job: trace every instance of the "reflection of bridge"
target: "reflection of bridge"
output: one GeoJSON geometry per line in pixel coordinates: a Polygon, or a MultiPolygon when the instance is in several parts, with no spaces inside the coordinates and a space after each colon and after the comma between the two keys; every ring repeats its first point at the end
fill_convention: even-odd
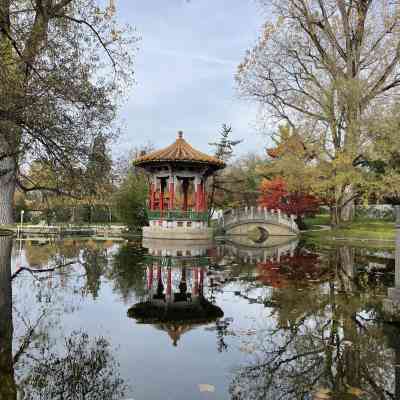
{"type": "Polygon", "coordinates": [[[258,247],[249,245],[245,242],[241,243],[241,240],[227,241],[218,247],[219,255],[223,257],[229,256],[249,264],[261,263],[265,263],[268,261],[275,261],[279,262],[282,256],[287,255],[293,256],[295,250],[298,244],[298,240],[290,240],[282,238],[275,238],[277,239],[270,238],[267,242],[269,247],[258,247]]]}
{"type": "Polygon", "coordinates": [[[231,235],[246,235],[255,228],[258,228],[267,231],[268,235],[275,236],[291,236],[299,234],[299,230],[293,216],[289,217],[278,210],[275,211],[260,207],[244,207],[246,208],[230,209],[224,213],[220,220],[220,226],[224,229],[226,234],[231,235]]]}

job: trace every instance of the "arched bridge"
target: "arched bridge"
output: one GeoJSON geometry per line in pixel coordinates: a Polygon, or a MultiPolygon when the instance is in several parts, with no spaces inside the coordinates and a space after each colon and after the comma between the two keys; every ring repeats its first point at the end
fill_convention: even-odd
{"type": "Polygon", "coordinates": [[[243,208],[236,208],[225,211],[219,221],[219,225],[224,231],[226,235],[248,235],[258,230],[261,239],[265,239],[269,236],[296,236],[300,233],[294,216],[289,217],[281,212],[280,210],[271,210],[261,207],[245,207],[243,208]]]}

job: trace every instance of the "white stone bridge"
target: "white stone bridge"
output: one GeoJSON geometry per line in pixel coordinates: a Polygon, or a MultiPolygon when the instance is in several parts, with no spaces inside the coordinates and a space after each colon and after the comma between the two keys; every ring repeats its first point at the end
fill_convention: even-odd
{"type": "Polygon", "coordinates": [[[299,229],[295,221],[295,216],[288,217],[279,210],[271,210],[261,207],[245,207],[243,208],[230,209],[224,212],[222,216],[219,220],[219,225],[224,231],[226,235],[247,235],[252,231],[258,228],[266,237],[271,236],[297,236],[299,233],[299,229]]]}

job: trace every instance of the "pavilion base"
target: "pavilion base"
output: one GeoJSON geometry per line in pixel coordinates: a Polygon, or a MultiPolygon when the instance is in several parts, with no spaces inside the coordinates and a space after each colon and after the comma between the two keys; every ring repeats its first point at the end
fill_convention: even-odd
{"type": "Polygon", "coordinates": [[[143,239],[154,239],[177,240],[207,240],[212,238],[213,234],[213,229],[207,227],[197,228],[193,228],[189,229],[185,227],[176,227],[168,228],[156,226],[143,227],[143,239]]]}

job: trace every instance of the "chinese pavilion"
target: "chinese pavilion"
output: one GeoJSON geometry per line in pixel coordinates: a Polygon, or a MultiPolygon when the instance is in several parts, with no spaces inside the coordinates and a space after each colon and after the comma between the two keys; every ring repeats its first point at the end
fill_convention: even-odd
{"type": "Polygon", "coordinates": [[[166,148],[143,155],[134,161],[135,166],[145,170],[149,177],[149,191],[148,208],[149,226],[143,229],[143,238],[172,239],[208,239],[211,235],[211,230],[208,226],[208,212],[206,187],[207,179],[220,169],[225,168],[225,162],[194,149],[183,137],[181,130],[175,142],[166,148]]]}

